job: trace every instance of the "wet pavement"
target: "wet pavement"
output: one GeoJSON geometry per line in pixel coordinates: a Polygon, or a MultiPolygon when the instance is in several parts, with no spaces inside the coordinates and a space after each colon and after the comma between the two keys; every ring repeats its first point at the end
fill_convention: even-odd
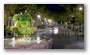
{"type": "Polygon", "coordinates": [[[50,33],[48,30],[48,32],[41,34],[44,35],[53,39],[52,49],[84,49],[84,34],[81,34],[79,31],[78,36],[78,40],[77,38],[77,34],[76,36],[74,31],[70,31],[69,36],[67,31],[66,33],[67,33],[65,36],[65,32],[61,31],[60,31],[56,34],[52,33],[54,32],[50,33]]]}
{"type": "Polygon", "coordinates": [[[78,40],[77,38],[77,34],[76,36],[74,31],[69,31],[69,36],[67,31],[66,33],[66,35],[64,31],[63,31],[58,30],[60,31],[56,34],[54,34],[53,30],[51,33],[49,29],[46,30],[45,30],[38,32],[38,35],[43,37],[46,36],[48,38],[52,38],[53,40],[52,49],[84,49],[84,33],[80,33],[79,31],[78,36],[78,40]]]}

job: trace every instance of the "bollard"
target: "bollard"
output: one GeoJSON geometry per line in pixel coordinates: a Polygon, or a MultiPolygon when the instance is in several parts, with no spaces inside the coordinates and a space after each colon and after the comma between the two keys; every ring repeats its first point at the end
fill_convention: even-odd
{"type": "Polygon", "coordinates": [[[77,36],[76,34],[77,37],[77,41],[79,39],[78,35],[78,31],[77,30],[77,36]]]}
{"type": "Polygon", "coordinates": [[[68,29],[68,40],[70,37],[70,31],[68,29]]]}

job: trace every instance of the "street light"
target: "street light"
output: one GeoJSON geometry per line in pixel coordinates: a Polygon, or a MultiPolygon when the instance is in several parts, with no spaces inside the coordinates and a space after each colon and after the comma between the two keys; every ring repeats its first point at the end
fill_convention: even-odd
{"type": "Polygon", "coordinates": [[[22,11],[20,14],[22,15],[22,11]]]}
{"type": "Polygon", "coordinates": [[[38,14],[37,16],[38,20],[42,20],[40,18],[42,17],[38,14]]]}
{"type": "Polygon", "coordinates": [[[25,13],[27,13],[27,10],[25,10],[25,13]]]}
{"type": "Polygon", "coordinates": [[[43,25],[43,22],[42,23],[43,25]]]}
{"type": "Polygon", "coordinates": [[[67,22],[65,23],[66,25],[67,27],[67,22]]]}
{"type": "Polygon", "coordinates": [[[79,9],[80,11],[84,9],[82,8],[81,6],[79,9]]]}
{"type": "Polygon", "coordinates": [[[38,15],[36,16],[39,18],[42,16],[38,15]]]}
{"type": "Polygon", "coordinates": [[[62,25],[62,22],[61,23],[62,25]]]}
{"type": "MultiPolygon", "coordinates": [[[[41,17],[38,13],[37,18],[38,18],[36,22],[37,22],[37,27],[38,27],[39,23],[38,20],[42,20],[40,19],[41,17]]],[[[40,43],[40,37],[38,37],[39,36],[38,33],[38,28],[37,29],[37,44],[38,43],[40,43]]]]}
{"type": "Polygon", "coordinates": [[[50,18],[48,21],[49,22],[51,22],[50,18]]]}

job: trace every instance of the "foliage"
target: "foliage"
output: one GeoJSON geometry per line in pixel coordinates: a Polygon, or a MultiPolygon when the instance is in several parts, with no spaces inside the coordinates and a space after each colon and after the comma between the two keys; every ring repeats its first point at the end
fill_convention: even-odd
{"type": "Polygon", "coordinates": [[[10,27],[7,27],[10,33],[11,32],[13,34],[15,34],[17,38],[26,38],[33,34],[36,30],[35,26],[34,28],[33,26],[33,22],[31,21],[33,21],[31,16],[28,14],[15,14],[13,17],[13,19],[15,23],[15,25],[10,27]]]}
{"type": "Polygon", "coordinates": [[[22,12],[22,13],[26,12],[24,11],[27,10],[27,12],[31,14],[32,17],[36,18],[36,16],[38,13],[39,12],[41,14],[42,18],[49,18],[55,20],[57,22],[62,22],[60,21],[67,22],[69,24],[75,24],[75,25],[79,24],[77,25],[85,23],[84,22],[84,11],[82,10],[83,11],[79,11],[80,6],[81,7],[85,7],[84,6],[83,4],[58,4],[61,8],[61,10],[49,9],[47,6],[47,4],[6,4],[4,5],[5,7],[4,8],[5,12],[4,10],[5,15],[5,19],[11,17],[9,16],[13,16],[13,14],[17,14],[22,12]],[[73,23],[70,21],[72,16],[75,16],[75,22],[73,23]]]}
{"type": "Polygon", "coordinates": [[[65,22],[67,22],[69,24],[79,25],[84,24],[84,10],[79,10],[80,7],[84,8],[84,4],[63,4],[59,6],[62,6],[64,9],[64,14],[66,15],[61,15],[65,17],[65,20],[64,18],[65,22]],[[72,19],[72,16],[74,16],[74,19],[72,19]],[[73,22],[72,23],[72,21],[73,21],[73,22]]]}

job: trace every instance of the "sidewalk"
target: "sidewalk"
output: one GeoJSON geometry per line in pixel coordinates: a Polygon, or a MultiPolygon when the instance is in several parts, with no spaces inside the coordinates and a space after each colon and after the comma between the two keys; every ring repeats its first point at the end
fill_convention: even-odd
{"type": "Polygon", "coordinates": [[[66,40],[68,39],[65,39],[61,40],[53,41],[53,48],[51,49],[84,49],[84,41],[80,40],[74,40],[76,39],[69,40],[71,39],[66,40]]]}
{"type": "Polygon", "coordinates": [[[84,49],[84,43],[82,43],[84,42],[80,43],[68,45],[65,46],[65,49],[84,49]]]}
{"type": "Polygon", "coordinates": [[[84,36],[83,37],[81,33],[79,33],[78,40],[77,40],[77,36],[75,36],[74,32],[72,31],[70,32],[70,35],[68,36],[67,34],[66,37],[65,36],[59,33],[60,34],[54,35],[54,34],[52,34],[52,38],[53,38],[53,46],[52,49],[84,49],[84,36]],[[69,37],[69,38],[68,38],[69,37]]]}

